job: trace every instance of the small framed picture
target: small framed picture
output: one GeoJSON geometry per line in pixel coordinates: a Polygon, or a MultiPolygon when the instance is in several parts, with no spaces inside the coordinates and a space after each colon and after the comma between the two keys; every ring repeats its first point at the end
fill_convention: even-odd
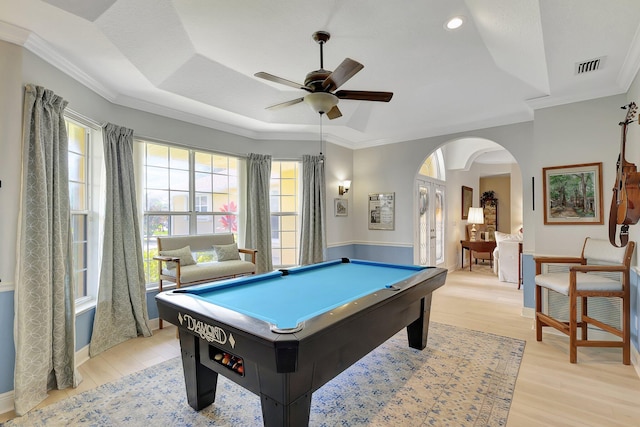
{"type": "Polygon", "coordinates": [[[335,198],[334,201],[334,210],[335,216],[339,217],[342,216],[348,216],[348,201],[347,199],[335,198]]]}

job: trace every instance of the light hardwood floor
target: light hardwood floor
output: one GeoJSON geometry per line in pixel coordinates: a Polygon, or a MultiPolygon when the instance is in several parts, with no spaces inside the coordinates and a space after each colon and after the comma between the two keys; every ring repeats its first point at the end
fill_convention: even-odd
{"type": "MultiPolygon", "coordinates": [[[[499,282],[487,266],[474,266],[474,271],[460,270],[449,273],[446,285],[434,293],[431,319],[437,322],[527,340],[508,421],[508,427],[547,426],[571,426],[616,427],[640,426],[640,379],[633,367],[621,365],[621,349],[582,348],[578,349],[578,364],[573,365],[568,362],[568,349],[566,338],[545,333],[542,343],[536,342],[532,319],[522,317],[522,294],[514,284],[499,282]]],[[[85,380],[77,389],[53,392],[41,407],[72,395],[115,380],[120,377],[179,355],[179,346],[175,336],[175,328],[171,326],[161,331],[154,331],[154,337],[135,339],[111,349],[85,363],[79,369],[85,380]]],[[[0,422],[10,419],[14,413],[0,414],[0,422]]]]}

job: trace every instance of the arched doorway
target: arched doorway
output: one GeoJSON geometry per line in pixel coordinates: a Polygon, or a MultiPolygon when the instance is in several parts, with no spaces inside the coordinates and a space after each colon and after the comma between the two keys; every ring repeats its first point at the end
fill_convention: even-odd
{"type": "Polygon", "coordinates": [[[459,268],[461,250],[459,241],[465,238],[467,220],[461,217],[462,206],[461,199],[461,187],[473,187],[473,206],[480,207],[480,195],[485,191],[483,182],[488,178],[494,177],[507,176],[509,180],[508,197],[503,196],[501,200],[501,215],[508,211],[510,215],[498,224],[500,232],[511,233],[516,226],[522,226],[523,206],[523,194],[522,175],[516,160],[502,145],[484,138],[466,137],[448,141],[429,155],[415,175],[414,194],[414,230],[413,235],[414,263],[424,265],[439,265],[451,270],[459,268]]]}

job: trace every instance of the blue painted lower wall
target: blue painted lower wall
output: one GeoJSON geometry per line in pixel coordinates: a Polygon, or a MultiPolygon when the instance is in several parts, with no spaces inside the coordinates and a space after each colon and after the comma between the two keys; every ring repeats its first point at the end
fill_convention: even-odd
{"type": "Polygon", "coordinates": [[[14,291],[8,291],[6,292],[0,292],[0,323],[3,327],[0,330],[0,394],[13,390],[15,358],[15,353],[13,329],[14,321],[14,291]]]}
{"type": "Polygon", "coordinates": [[[402,264],[413,264],[413,247],[408,247],[386,246],[358,244],[343,245],[345,246],[332,247],[327,249],[327,260],[338,259],[344,257],[356,259],[402,264]]]}
{"type": "Polygon", "coordinates": [[[534,281],[535,277],[535,263],[532,254],[524,254],[522,255],[523,295],[523,303],[524,307],[531,308],[535,308],[535,291],[534,293],[535,283],[534,281]]]}

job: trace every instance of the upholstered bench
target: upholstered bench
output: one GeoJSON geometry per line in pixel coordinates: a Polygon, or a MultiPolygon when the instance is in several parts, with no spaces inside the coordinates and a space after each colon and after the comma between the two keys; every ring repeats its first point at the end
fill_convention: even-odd
{"type": "MultiPolygon", "coordinates": [[[[193,235],[183,236],[161,236],[157,237],[158,255],[152,258],[158,262],[159,284],[159,291],[163,292],[163,281],[174,282],[177,288],[245,275],[256,274],[256,256],[257,250],[251,249],[239,249],[235,243],[233,233],[223,234],[193,235]],[[193,253],[211,252],[216,260],[208,262],[197,262],[193,255],[193,253]],[[242,260],[240,254],[247,254],[252,261],[242,260]]],[[[163,328],[162,319],[159,320],[159,329],[163,328]]]]}

